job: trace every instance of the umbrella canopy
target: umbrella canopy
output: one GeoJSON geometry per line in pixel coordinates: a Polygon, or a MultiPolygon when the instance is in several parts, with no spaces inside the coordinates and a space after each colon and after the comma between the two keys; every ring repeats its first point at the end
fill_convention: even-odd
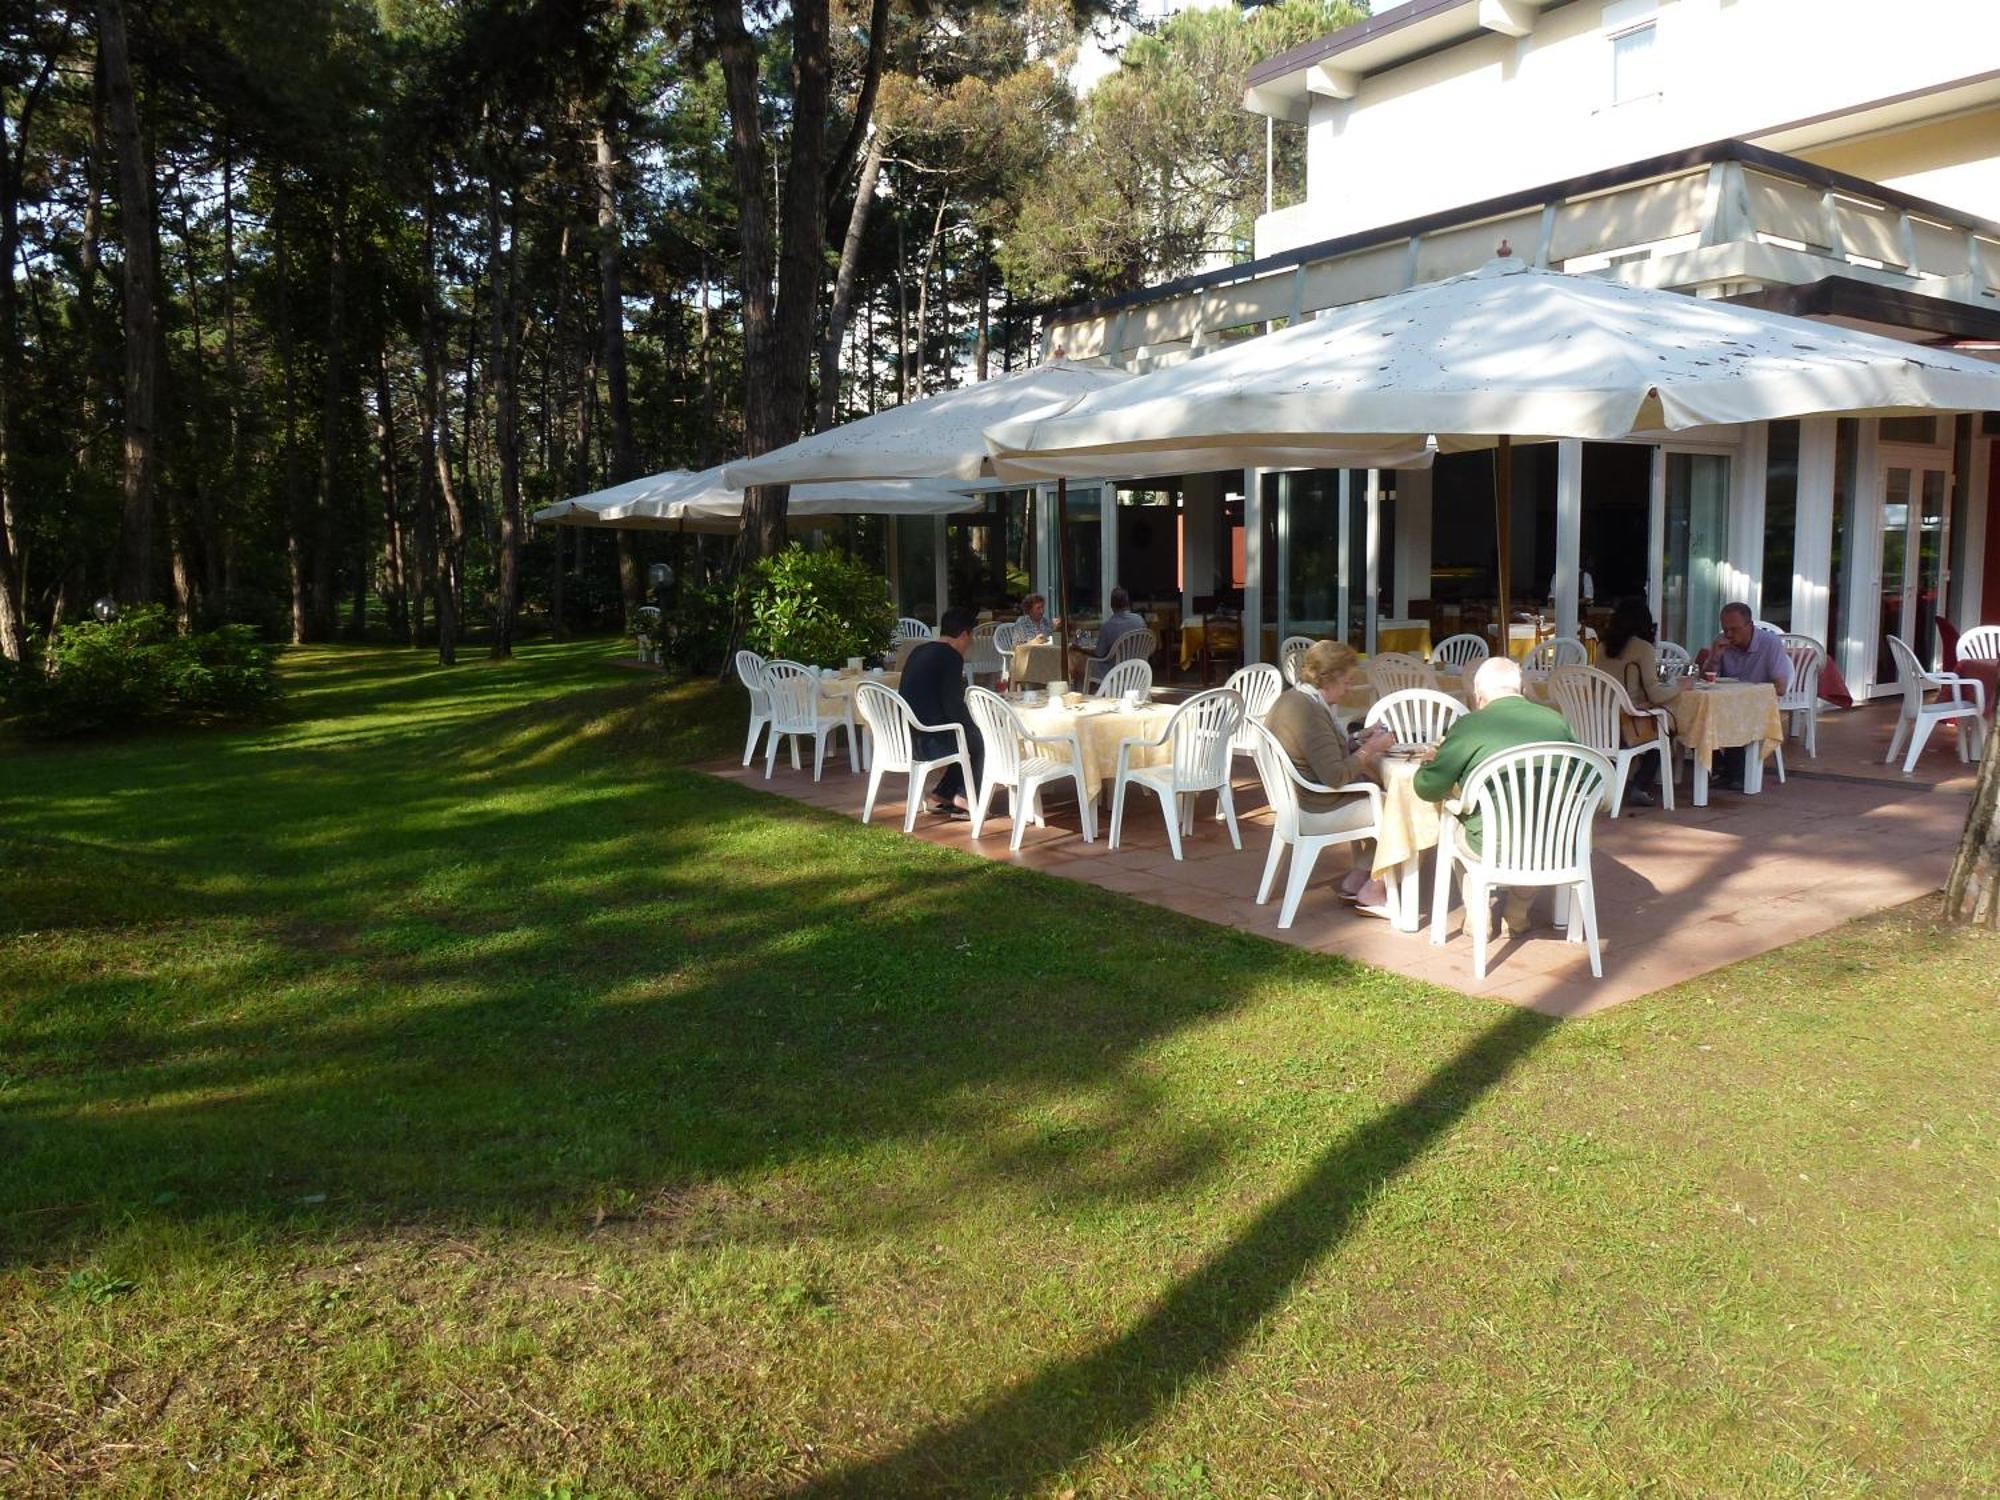
{"type": "MultiPolygon", "coordinates": [[[[984,500],[932,480],[861,480],[796,485],[787,507],[791,518],[806,521],[856,514],[931,516],[981,511],[984,500]]],[[[677,484],[600,511],[600,524],[617,525],[725,523],[732,531],[741,520],[744,491],[724,482],[725,465],[687,476],[677,484]]]]}
{"type": "Polygon", "coordinates": [[[607,525],[604,512],[618,506],[642,500],[680,485],[693,476],[687,470],[669,470],[658,474],[630,481],[588,494],[560,501],[536,510],[531,517],[534,523],[591,526],[607,525]]]}
{"type": "Polygon", "coordinates": [[[1065,406],[1092,393],[1115,388],[1135,378],[1120,370],[1057,361],[897,406],[809,436],[756,457],[727,463],[723,477],[733,486],[857,479],[944,479],[969,483],[991,474],[984,429],[1022,415],[1065,406]]]}
{"type": "Polygon", "coordinates": [[[1502,438],[1616,439],[1642,432],[1826,414],[1873,414],[2000,408],[2000,371],[1982,361],[1766,311],[1525,266],[1503,258],[1469,274],[1364,303],[987,429],[996,474],[1013,478],[1152,474],[1234,466],[1398,467],[1419,456],[1428,435],[1440,452],[1485,447],[1502,438]]]}

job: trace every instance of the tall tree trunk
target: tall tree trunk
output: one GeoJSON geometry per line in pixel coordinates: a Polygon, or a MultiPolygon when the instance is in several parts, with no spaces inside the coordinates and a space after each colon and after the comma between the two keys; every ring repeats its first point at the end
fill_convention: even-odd
{"type": "MultiPolygon", "coordinates": [[[[18,147],[11,149],[7,128],[0,124],[0,657],[16,662],[24,660],[27,650],[25,582],[22,569],[20,504],[10,466],[15,453],[16,395],[20,388],[21,355],[18,286],[13,273],[21,243],[18,209],[23,185],[28,132],[56,61],[52,55],[14,117],[18,147]]],[[[8,115],[6,89],[0,86],[0,116],[8,115]]]]}
{"type": "Polygon", "coordinates": [[[422,312],[421,511],[429,555],[433,558],[434,611],[440,665],[453,665],[462,610],[462,564],[466,535],[465,517],[453,484],[443,392],[443,337],[438,303],[435,234],[438,209],[434,191],[427,195],[424,227],[422,312]]]}
{"type": "MultiPolygon", "coordinates": [[[[223,250],[221,267],[225,374],[228,394],[228,469],[231,495],[240,502],[246,486],[245,459],[241,420],[244,386],[237,350],[235,282],[236,268],[233,204],[234,142],[225,136],[222,179],[223,250]]],[[[222,526],[222,560],[219,609],[225,619],[233,613],[234,573],[234,529],[222,526]]]]}
{"type": "Polygon", "coordinates": [[[375,373],[376,429],[384,519],[384,580],[382,591],[392,633],[415,645],[409,614],[409,590],[407,584],[397,470],[395,424],[385,351],[378,354],[375,373]]]}
{"type": "MultiPolygon", "coordinates": [[[[98,46],[111,125],[117,137],[124,269],[125,378],[122,507],[118,593],[126,603],[147,602],[152,596],[152,552],[155,469],[154,405],[156,392],[155,225],[151,162],[144,154],[131,72],[123,0],[98,0],[98,46]]],[[[12,277],[11,264],[3,272],[12,277]]]]}
{"type": "Polygon", "coordinates": [[[1945,891],[1945,913],[1948,920],[1958,923],[2000,927],[2000,750],[2000,733],[1989,730],[1967,819],[1945,891]]]}
{"type": "Polygon", "coordinates": [[[336,609],[333,573],[336,550],[334,534],[340,477],[339,465],[347,380],[344,353],[345,292],[347,277],[346,234],[348,188],[344,180],[335,187],[329,245],[328,294],[324,377],[322,396],[319,469],[313,524],[312,591],[312,624],[317,635],[324,639],[333,635],[336,609]]]}
{"type": "MultiPolygon", "coordinates": [[[[599,259],[601,339],[611,427],[610,479],[614,485],[638,477],[638,463],[632,428],[624,326],[624,304],[622,288],[622,231],[617,199],[615,161],[608,127],[600,118],[595,131],[595,177],[599,259]]],[[[703,332],[706,340],[706,280],[704,275],[703,332]]]]}
{"type": "Polygon", "coordinates": [[[281,174],[274,188],[273,227],[275,246],[277,339],[280,359],[283,414],[283,474],[286,558],[290,600],[291,641],[294,645],[305,643],[310,630],[303,548],[304,510],[298,448],[296,356],[291,315],[288,194],[281,174]]]}
{"type": "Polygon", "coordinates": [[[496,172],[488,184],[489,234],[489,273],[492,286],[491,350],[489,356],[495,406],[495,440],[500,483],[495,631],[490,653],[495,660],[510,657],[519,602],[520,535],[522,520],[518,465],[518,335],[514,315],[514,280],[518,251],[518,224],[509,224],[514,215],[512,202],[503,216],[504,194],[496,172]]]}
{"type": "MultiPolygon", "coordinates": [[[[187,284],[186,304],[192,353],[189,378],[181,395],[187,431],[192,441],[187,488],[192,507],[171,506],[176,520],[176,548],[182,554],[191,544],[200,563],[198,583],[177,578],[176,591],[181,603],[183,631],[193,628],[199,601],[205,600],[212,611],[221,594],[221,551],[209,465],[206,461],[207,393],[206,329],[203,322],[199,266],[194,244],[194,231],[185,177],[178,174],[175,186],[187,284]]],[[[189,566],[185,555],[176,556],[176,575],[184,574],[189,566]]]]}
{"type": "Polygon", "coordinates": [[[927,392],[926,374],[929,348],[929,311],[930,289],[936,266],[949,192],[940,186],[938,206],[927,242],[923,266],[919,279],[916,328],[914,399],[922,399],[927,392]]]}
{"type": "Polygon", "coordinates": [[[983,383],[988,379],[990,342],[990,281],[991,259],[989,248],[982,231],[977,246],[979,265],[979,287],[977,332],[975,344],[975,379],[983,383]]]}
{"type": "Polygon", "coordinates": [[[819,385],[815,430],[824,430],[834,424],[841,390],[840,344],[847,327],[863,244],[883,157],[883,137],[879,131],[870,135],[842,248],[827,329],[820,360],[819,385]]]}

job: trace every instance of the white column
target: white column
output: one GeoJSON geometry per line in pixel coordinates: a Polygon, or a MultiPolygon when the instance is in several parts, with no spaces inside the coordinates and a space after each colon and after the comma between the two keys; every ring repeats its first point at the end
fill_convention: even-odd
{"type": "Polygon", "coordinates": [[[1580,638],[1580,573],[1583,449],[1581,440],[1567,439],[1557,443],[1556,516],[1554,579],[1555,633],[1580,638]]]}
{"type": "Polygon", "coordinates": [[[1759,421],[1741,428],[1742,440],[1733,461],[1731,504],[1728,532],[1728,554],[1719,572],[1725,602],[1736,599],[1749,604],[1754,618],[1762,618],[1763,555],[1768,455],[1768,425],[1759,421]]]}
{"type": "Polygon", "coordinates": [[[1364,649],[1370,656],[1376,652],[1380,583],[1380,470],[1368,469],[1365,484],[1365,558],[1364,649]]]}
{"type": "Polygon", "coordinates": [[[1276,599],[1272,619],[1281,637],[1288,632],[1293,614],[1290,598],[1289,580],[1291,571],[1291,525],[1293,508],[1291,492],[1291,474],[1276,475],[1277,500],[1276,532],[1277,544],[1276,579],[1276,599]]]}
{"type": "Polygon", "coordinates": [[[1262,629],[1264,602],[1262,595],[1263,469],[1246,467],[1243,472],[1244,493],[1245,571],[1244,605],[1242,621],[1244,637],[1243,644],[1246,664],[1261,660],[1262,629]]]}
{"type": "Polygon", "coordinates": [[[1397,618],[1408,618],[1414,600],[1431,598],[1431,586],[1433,474],[1429,469],[1400,470],[1397,477],[1397,539],[1393,605],[1397,618]]]}
{"type": "MultiPolygon", "coordinates": [[[[1832,533],[1835,516],[1835,451],[1837,418],[1811,417],[1801,420],[1798,466],[1797,525],[1794,547],[1794,571],[1792,581],[1792,630],[1826,643],[1830,622],[1832,533]]],[[[1767,579],[1766,588],[1780,588],[1780,580],[1767,579]]]]}
{"type": "Polygon", "coordinates": [[[1349,624],[1351,617],[1351,546],[1352,470],[1343,469],[1338,472],[1337,533],[1336,559],[1337,579],[1334,639],[1344,642],[1348,639],[1349,624]]]}
{"type": "Polygon", "coordinates": [[[1034,537],[1032,551],[1034,562],[1031,590],[1049,596],[1050,604],[1048,615],[1056,614],[1053,597],[1054,486],[1044,483],[1034,486],[1034,537]]]}

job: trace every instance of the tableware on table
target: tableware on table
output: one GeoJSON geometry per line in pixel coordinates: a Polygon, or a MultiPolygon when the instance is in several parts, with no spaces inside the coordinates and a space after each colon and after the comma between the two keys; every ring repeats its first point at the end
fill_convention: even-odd
{"type": "Polygon", "coordinates": [[[1126,712],[1136,712],[1144,700],[1141,694],[1137,689],[1127,691],[1122,695],[1121,704],[1126,712]]]}
{"type": "Polygon", "coordinates": [[[879,678],[884,675],[884,669],[878,665],[868,669],[867,674],[871,677],[879,678]]]}
{"type": "Polygon", "coordinates": [[[1045,685],[1045,691],[1051,699],[1058,699],[1068,692],[1069,686],[1066,681],[1051,681],[1045,685]]]}
{"type": "Polygon", "coordinates": [[[1062,701],[1065,706],[1074,710],[1081,707],[1087,700],[1083,693],[1070,691],[1062,694],[1062,701]]]}
{"type": "Polygon", "coordinates": [[[846,661],[846,667],[849,672],[858,673],[863,667],[863,658],[859,656],[850,656],[846,661]]]}

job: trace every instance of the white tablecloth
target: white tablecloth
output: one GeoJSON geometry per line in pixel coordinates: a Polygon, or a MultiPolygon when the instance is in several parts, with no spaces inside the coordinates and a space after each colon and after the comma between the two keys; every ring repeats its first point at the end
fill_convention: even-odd
{"type": "MultiPolygon", "coordinates": [[[[1057,704],[1018,710],[1021,721],[1031,734],[1061,736],[1074,734],[1081,748],[1086,792],[1095,798],[1105,784],[1115,780],[1120,743],[1127,738],[1157,738],[1174,710],[1167,704],[1147,704],[1130,713],[1111,700],[1090,700],[1078,711],[1057,704]]],[[[1168,760],[1168,746],[1133,752],[1129,763],[1135,766],[1158,764],[1168,760]]],[[[1064,760],[1069,759],[1066,746],[1037,745],[1033,752],[1064,760]]]]}

